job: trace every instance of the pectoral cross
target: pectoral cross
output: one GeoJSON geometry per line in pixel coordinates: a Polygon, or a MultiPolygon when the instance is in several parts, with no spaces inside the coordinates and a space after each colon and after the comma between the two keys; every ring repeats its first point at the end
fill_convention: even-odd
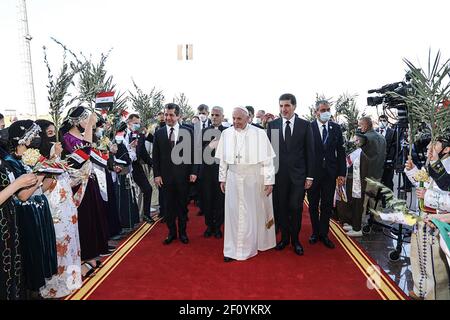
{"type": "Polygon", "coordinates": [[[236,157],[236,158],[238,162],[239,164],[240,162],[240,160],[242,157],[239,153],[236,157]]]}

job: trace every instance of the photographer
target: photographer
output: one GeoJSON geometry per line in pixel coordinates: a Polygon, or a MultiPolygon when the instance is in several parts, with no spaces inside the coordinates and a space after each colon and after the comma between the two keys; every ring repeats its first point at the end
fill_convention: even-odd
{"type": "Polygon", "coordinates": [[[125,136],[124,143],[128,150],[132,161],[132,173],[133,179],[143,194],[143,219],[150,224],[155,222],[151,216],[151,202],[152,188],[143,168],[143,165],[147,165],[150,169],[152,165],[152,160],[149,154],[145,148],[145,135],[141,134],[141,121],[139,115],[135,114],[130,114],[127,120],[128,128],[125,136]]]}
{"type": "MultiPolygon", "coordinates": [[[[446,264],[445,257],[439,245],[439,231],[430,223],[431,219],[444,217],[447,215],[440,215],[433,213],[425,216],[423,221],[418,221],[411,239],[411,263],[414,286],[414,290],[409,295],[414,299],[437,300],[450,300],[448,268],[446,264]]],[[[448,156],[450,149],[448,146],[448,137],[442,137],[434,144],[430,144],[428,150],[428,158],[430,161],[428,168],[431,175],[431,171],[439,170],[441,176],[446,176],[441,168],[442,166],[448,174],[450,167],[450,159],[448,156]],[[440,164],[437,170],[437,160],[440,164]]],[[[416,192],[418,199],[425,199],[425,207],[443,209],[448,206],[448,193],[446,193],[438,186],[434,180],[430,178],[430,182],[425,184],[425,188],[417,188],[416,192]]],[[[405,164],[405,172],[412,183],[418,186],[418,184],[414,177],[419,170],[410,159],[405,164]]]]}

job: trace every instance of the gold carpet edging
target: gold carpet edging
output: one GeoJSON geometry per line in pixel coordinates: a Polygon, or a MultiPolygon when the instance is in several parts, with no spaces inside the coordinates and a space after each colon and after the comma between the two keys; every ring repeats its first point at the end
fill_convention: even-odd
{"type": "MultiPolygon", "coordinates": [[[[336,222],[331,220],[331,228],[336,238],[361,271],[371,283],[380,283],[379,289],[376,285],[373,286],[384,300],[405,300],[404,296],[398,291],[387,276],[379,270],[379,266],[375,265],[357,245],[355,244],[353,239],[349,238],[341,228],[337,226],[336,222]],[[376,273],[378,279],[374,279],[373,273],[376,273]],[[369,275],[369,270],[374,271],[369,275]],[[377,268],[373,267],[377,266],[377,268]]],[[[309,208],[309,202],[307,198],[304,201],[309,208]]]]}
{"type": "MultiPolygon", "coordinates": [[[[102,262],[102,267],[109,263],[109,261],[121,252],[121,248],[134,238],[134,237],[146,224],[144,223],[140,225],[138,229],[137,229],[123,242],[120,245],[115,251],[115,252],[103,261],[102,262]]],[[[96,279],[95,275],[94,275],[83,280],[82,287],[86,285],[91,281],[94,279],[96,279]]],[[[70,300],[72,296],[78,292],[81,288],[64,298],[66,299],[63,300],[70,300]]]]}
{"type": "Polygon", "coordinates": [[[82,287],[66,298],[65,300],[86,300],[93,292],[119,264],[132,250],[156,225],[159,220],[155,223],[151,224],[144,223],[123,243],[120,246],[114,253],[104,261],[102,266],[93,277],[91,277],[84,282],[82,287]]]}
{"type": "MultiPolygon", "coordinates": [[[[346,235],[344,230],[334,221],[332,221],[333,226],[342,234],[347,238],[345,238],[354,248],[354,249],[358,251],[361,256],[363,256],[369,265],[374,265],[374,262],[372,262],[365,252],[356,244],[354,240],[346,235]]],[[[390,288],[398,297],[399,299],[404,300],[405,300],[404,295],[400,289],[392,282],[390,278],[383,273],[381,272],[381,268],[376,268],[372,269],[381,277],[384,279],[386,283],[390,288]]]]}

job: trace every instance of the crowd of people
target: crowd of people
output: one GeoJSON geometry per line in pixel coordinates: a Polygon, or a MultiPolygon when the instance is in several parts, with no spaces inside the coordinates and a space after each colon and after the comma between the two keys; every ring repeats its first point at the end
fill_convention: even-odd
{"type": "MultiPolygon", "coordinates": [[[[316,120],[309,122],[296,115],[297,100],[293,94],[282,94],[279,99],[279,115],[275,116],[262,110],[255,111],[252,106],[233,108],[232,124],[225,119],[223,108],[201,104],[192,120],[183,119],[179,105],[169,102],[157,116],[152,128],[143,127],[139,114],[131,114],[116,126],[82,105],[69,110],[59,129],[49,120],[18,120],[5,129],[1,118],[0,145],[0,211],[2,266],[0,273],[0,299],[9,300],[39,297],[53,299],[65,297],[81,287],[83,279],[92,275],[102,266],[102,258],[115,251],[114,241],[124,237],[142,222],[154,224],[157,219],[166,224],[168,235],[162,242],[166,246],[177,240],[188,245],[188,203],[194,199],[205,219],[204,237],[223,239],[225,262],[250,259],[261,250],[282,250],[291,245],[296,255],[303,256],[304,250],[300,238],[304,200],[307,195],[312,227],[309,244],[319,243],[332,250],[336,246],[329,237],[330,218],[334,215],[350,237],[362,236],[361,230],[367,210],[372,204],[365,177],[381,182],[392,189],[398,153],[395,147],[396,133],[390,127],[386,116],[381,116],[376,131],[370,117],[361,117],[355,138],[356,150],[347,151],[341,125],[333,121],[329,101],[319,100],[315,108],[316,120]]],[[[449,134],[429,146],[426,168],[431,180],[422,188],[414,178],[420,164],[410,159],[406,161],[404,173],[417,188],[417,196],[431,212],[417,224],[411,243],[411,260],[414,284],[413,299],[450,299],[448,263],[444,235],[438,231],[450,221],[449,134]]],[[[386,208],[386,198],[381,205],[386,208]]]]}

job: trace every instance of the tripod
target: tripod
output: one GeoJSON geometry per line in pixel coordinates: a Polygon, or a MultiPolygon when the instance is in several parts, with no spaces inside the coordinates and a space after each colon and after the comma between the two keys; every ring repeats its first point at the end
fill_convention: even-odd
{"type": "MultiPolygon", "coordinates": [[[[400,123],[401,124],[396,124],[394,129],[396,134],[395,147],[396,157],[394,162],[393,162],[395,170],[398,175],[397,196],[398,199],[407,200],[406,190],[400,188],[402,181],[405,183],[403,175],[404,167],[404,163],[406,162],[408,151],[407,144],[402,141],[408,129],[408,125],[400,123]]],[[[404,229],[402,224],[398,224],[398,228],[376,221],[373,215],[370,211],[370,206],[368,201],[366,214],[368,215],[368,223],[362,229],[363,234],[369,234],[372,230],[373,226],[377,225],[383,228],[392,231],[390,232],[396,236],[385,235],[397,241],[397,244],[395,250],[390,251],[388,256],[391,261],[396,261],[399,259],[404,239],[411,236],[411,230],[407,229],[404,229]]],[[[375,201],[373,210],[377,208],[379,202],[382,198],[381,189],[378,189],[374,198],[375,201]]],[[[366,192],[367,196],[372,197],[374,196],[366,192]]]]}

